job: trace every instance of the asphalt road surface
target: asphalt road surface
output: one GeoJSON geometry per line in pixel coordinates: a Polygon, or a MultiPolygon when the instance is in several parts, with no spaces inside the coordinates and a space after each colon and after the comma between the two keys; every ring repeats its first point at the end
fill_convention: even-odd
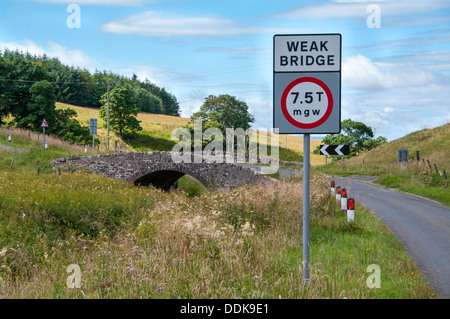
{"type": "Polygon", "coordinates": [[[13,147],[6,145],[0,144],[0,150],[15,151],[17,151],[22,152],[26,150],[20,148],[14,147],[13,147]]]}
{"type": "MultiPolygon", "coordinates": [[[[390,189],[384,188],[370,183],[370,177],[363,182],[359,181],[354,178],[333,178],[337,185],[347,189],[348,196],[355,198],[356,205],[361,202],[382,222],[389,227],[392,232],[402,243],[404,248],[410,257],[413,258],[427,280],[442,298],[449,299],[450,295],[450,209],[434,201],[414,196],[403,194],[390,189]]],[[[364,180],[361,176],[358,180],[364,180]]]]}

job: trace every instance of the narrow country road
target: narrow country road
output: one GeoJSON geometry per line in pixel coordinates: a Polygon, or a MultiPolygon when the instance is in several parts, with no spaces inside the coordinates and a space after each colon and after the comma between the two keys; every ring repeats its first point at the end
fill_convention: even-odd
{"type": "Polygon", "coordinates": [[[17,151],[21,152],[26,151],[26,150],[19,148],[6,145],[0,144],[0,150],[15,151],[17,151]]]}
{"type": "Polygon", "coordinates": [[[430,200],[404,194],[369,183],[357,181],[351,178],[342,178],[332,177],[338,187],[347,188],[348,196],[355,198],[356,204],[361,203],[374,213],[374,215],[384,223],[402,243],[404,248],[410,257],[414,259],[416,263],[423,273],[426,279],[439,294],[443,298],[450,299],[450,208],[430,200]]]}

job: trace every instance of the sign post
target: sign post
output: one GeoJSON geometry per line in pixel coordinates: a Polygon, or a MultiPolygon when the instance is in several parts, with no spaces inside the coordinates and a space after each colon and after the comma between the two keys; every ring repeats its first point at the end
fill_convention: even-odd
{"type": "Polygon", "coordinates": [[[44,152],[46,148],[45,133],[45,128],[48,128],[49,127],[47,122],[45,118],[44,118],[41,124],[41,128],[43,128],[43,148],[44,152]]]}
{"type": "Polygon", "coordinates": [[[274,42],[273,109],[273,128],[278,130],[280,134],[303,134],[304,139],[303,152],[303,279],[305,286],[309,280],[309,243],[310,231],[309,227],[310,217],[310,134],[340,134],[341,111],[340,113],[341,77],[341,34],[303,34],[297,35],[283,34],[274,36],[274,42]]]}
{"type": "Polygon", "coordinates": [[[401,174],[403,174],[403,161],[406,161],[407,165],[407,173],[408,171],[409,162],[408,164],[409,154],[409,150],[399,150],[398,157],[398,161],[400,161],[401,165],[401,174]]]}

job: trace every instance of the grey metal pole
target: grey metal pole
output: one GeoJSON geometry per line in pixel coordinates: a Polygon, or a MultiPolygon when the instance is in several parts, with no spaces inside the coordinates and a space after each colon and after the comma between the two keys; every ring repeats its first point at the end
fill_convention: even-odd
{"type": "Polygon", "coordinates": [[[327,167],[327,155],[325,155],[325,167],[327,167]]]}
{"type": "Polygon", "coordinates": [[[309,258],[310,250],[309,252],[310,222],[310,134],[304,134],[303,157],[303,281],[304,285],[307,285],[309,281],[309,258]]]}
{"type": "Polygon", "coordinates": [[[45,153],[45,127],[43,127],[43,150],[45,153]]]}
{"type": "Polygon", "coordinates": [[[92,146],[94,150],[95,144],[95,138],[93,133],[92,137],[93,135],[93,139],[92,146]]]}
{"type": "Polygon", "coordinates": [[[107,86],[107,150],[109,150],[109,129],[110,107],[110,84],[108,79],[107,86]]]}
{"type": "Polygon", "coordinates": [[[343,157],[341,154],[341,170],[343,167],[343,157]]]}

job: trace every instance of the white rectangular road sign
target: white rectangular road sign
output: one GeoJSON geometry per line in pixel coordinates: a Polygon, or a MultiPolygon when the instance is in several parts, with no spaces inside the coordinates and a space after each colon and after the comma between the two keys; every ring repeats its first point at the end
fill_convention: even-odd
{"type": "Polygon", "coordinates": [[[308,34],[306,35],[274,35],[274,77],[273,96],[274,100],[273,127],[279,130],[279,134],[340,134],[340,127],[341,113],[340,108],[341,94],[341,34],[308,34]]]}
{"type": "Polygon", "coordinates": [[[309,34],[307,35],[275,35],[274,40],[274,72],[306,72],[341,71],[341,34],[309,34]]]}

